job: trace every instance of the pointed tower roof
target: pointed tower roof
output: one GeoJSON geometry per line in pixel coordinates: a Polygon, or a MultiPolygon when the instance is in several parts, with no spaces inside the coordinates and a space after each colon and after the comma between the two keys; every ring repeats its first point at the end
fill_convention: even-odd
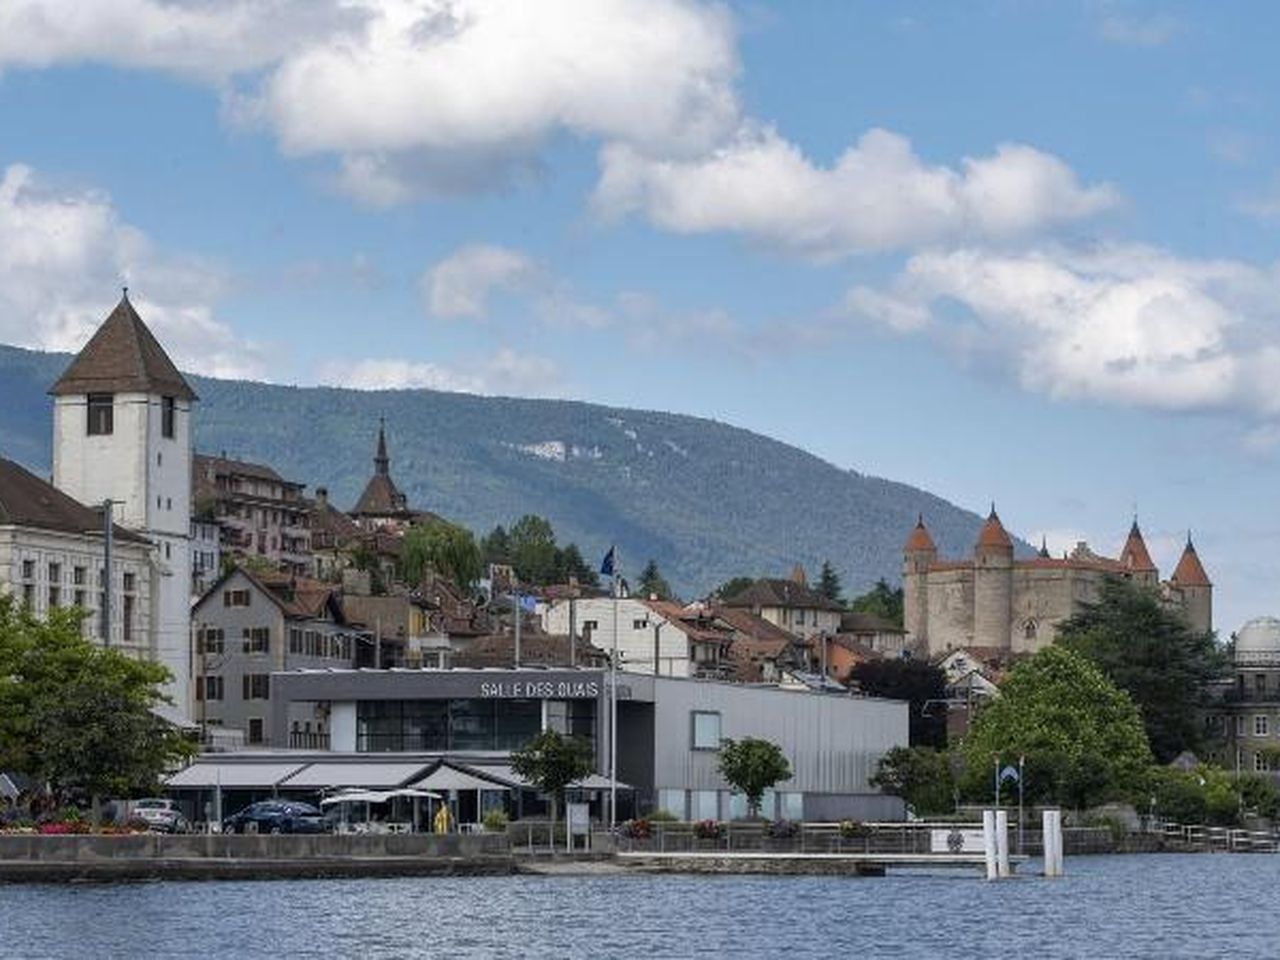
{"type": "Polygon", "coordinates": [[[385,419],[380,417],[377,447],[374,461],[376,474],[389,475],[389,460],[386,443],[385,434],[385,419]]]}
{"type": "Polygon", "coordinates": [[[1044,559],[1051,559],[1051,555],[1047,547],[1047,536],[1042,534],[1042,543],[1039,549],[1038,554],[1039,558],[1044,559]]]}
{"type": "Polygon", "coordinates": [[[99,393],[133,392],[173,396],[189,401],[197,400],[196,395],[129,301],[126,289],[119,303],[49,391],[54,396],[99,393]]]}
{"type": "Polygon", "coordinates": [[[1170,579],[1171,583],[1180,586],[1201,586],[1206,587],[1212,585],[1194,547],[1190,534],[1188,534],[1187,542],[1181,557],[1170,579]]]}
{"type": "Polygon", "coordinates": [[[1149,573],[1157,570],[1150,556],[1136,519],[1135,518],[1119,558],[1122,565],[1134,572],[1149,573]]]}
{"type": "Polygon", "coordinates": [[[936,552],[936,546],[924,523],[922,514],[919,514],[916,524],[909,535],[904,546],[904,552],[923,552],[927,551],[936,552]]]}
{"type": "Polygon", "coordinates": [[[1013,545],[1011,540],[1001,522],[993,503],[988,517],[980,531],[976,543],[976,548],[1007,548],[1011,550],[1013,545]]]}
{"type": "Polygon", "coordinates": [[[374,460],[375,472],[370,479],[351,513],[355,516],[380,517],[391,517],[404,515],[408,513],[406,497],[396,486],[389,473],[389,460],[386,443],[384,421],[380,419],[377,445],[374,460]]]}

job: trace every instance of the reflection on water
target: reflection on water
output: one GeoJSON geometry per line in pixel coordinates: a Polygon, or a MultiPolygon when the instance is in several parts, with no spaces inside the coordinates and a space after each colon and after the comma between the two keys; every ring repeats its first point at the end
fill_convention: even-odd
{"type": "Polygon", "coordinates": [[[626,876],[461,878],[0,887],[0,956],[28,958],[239,957],[638,957],[731,956],[964,958],[969,957],[1280,957],[1280,920],[1275,907],[1280,858],[1269,855],[1150,855],[1067,859],[1068,877],[1053,882],[1031,875],[991,885],[970,874],[894,874],[884,878],[626,876]]]}

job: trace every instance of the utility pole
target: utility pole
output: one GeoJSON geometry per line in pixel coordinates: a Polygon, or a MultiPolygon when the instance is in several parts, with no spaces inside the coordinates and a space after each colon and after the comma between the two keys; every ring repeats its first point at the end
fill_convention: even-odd
{"type": "Polygon", "coordinates": [[[660,673],[660,646],[659,642],[661,626],[661,622],[655,622],[653,632],[654,645],[653,649],[654,659],[654,676],[657,677],[660,673]]]}
{"type": "Polygon", "coordinates": [[[577,634],[576,625],[576,599],[570,596],[569,603],[569,665],[571,668],[576,666],[576,638],[577,634]]]}
{"type": "Polygon", "coordinates": [[[103,603],[103,642],[105,647],[111,647],[112,610],[113,522],[113,501],[109,498],[103,501],[104,532],[103,603]]]}
{"type": "Polygon", "coordinates": [[[513,608],[514,626],[514,666],[519,669],[521,661],[521,602],[518,587],[511,594],[513,608]]]}

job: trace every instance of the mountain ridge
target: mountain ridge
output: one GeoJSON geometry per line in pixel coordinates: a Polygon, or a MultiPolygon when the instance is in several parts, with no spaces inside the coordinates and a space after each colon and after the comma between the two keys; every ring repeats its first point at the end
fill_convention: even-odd
{"type": "MultiPolygon", "coordinates": [[[[582,401],[495,397],[427,390],[360,391],[336,387],[300,387],[189,376],[198,395],[194,429],[196,450],[267,463],[291,480],[328,488],[331,503],[349,509],[371,473],[379,417],[385,417],[392,475],[415,509],[425,509],[467,525],[480,536],[499,522],[507,526],[525,512],[549,518],[561,542],[577,541],[589,563],[616,541],[629,574],[653,557],[676,589],[686,596],[698,596],[732,576],[781,576],[800,562],[814,577],[823,560],[830,559],[851,595],[882,577],[896,583],[901,567],[901,546],[919,513],[923,513],[942,555],[968,555],[983,518],[908,484],[838,467],[804,450],[743,428],[684,414],[611,407],[582,401]]],[[[46,475],[51,456],[51,404],[45,393],[71,357],[0,345],[0,453],[46,475]]]]}

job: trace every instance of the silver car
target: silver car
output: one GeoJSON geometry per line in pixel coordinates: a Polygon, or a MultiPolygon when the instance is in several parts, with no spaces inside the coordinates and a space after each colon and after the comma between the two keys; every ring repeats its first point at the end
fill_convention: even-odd
{"type": "Polygon", "coordinates": [[[191,826],[178,808],[175,801],[164,798],[144,798],[131,803],[130,818],[145,822],[151,831],[166,833],[187,833],[191,826]]]}

